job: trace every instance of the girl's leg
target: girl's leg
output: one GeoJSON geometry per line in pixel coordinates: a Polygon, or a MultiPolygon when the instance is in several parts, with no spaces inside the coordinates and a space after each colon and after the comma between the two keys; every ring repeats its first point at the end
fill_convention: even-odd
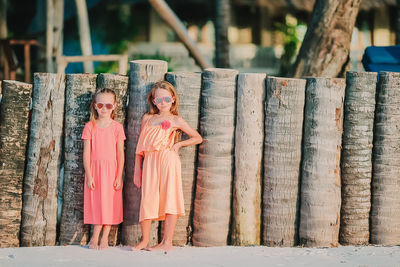
{"type": "Polygon", "coordinates": [[[174,214],[166,214],[165,224],[164,225],[164,229],[163,240],[157,245],[149,249],[150,250],[172,250],[173,248],[172,244],[173,236],[178,216],[174,214]]]}
{"type": "Polygon", "coordinates": [[[143,220],[140,224],[141,224],[142,238],[141,242],[136,245],[137,246],[132,247],[133,252],[134,251],[137,251],[147,247],[149,240],[150,229],[152,221],[151,219],[147,220],[143,220]]]}
{"type": "Polygon", "coordinates": [[[100,249],[107,249],[108,247],[108,239],[111,227],[111,225],[104,225],[103,228],[102,239],[101,237],[100,244],[100,249]]]}
{"type": "Polygon", "coordinates": [[[93,232],[92,236],[89,243],[89,248],[92,249],[98,249],[98,245],[99,235],[101,231],[102,227],[102,225],[94,225],[93,232]]]}

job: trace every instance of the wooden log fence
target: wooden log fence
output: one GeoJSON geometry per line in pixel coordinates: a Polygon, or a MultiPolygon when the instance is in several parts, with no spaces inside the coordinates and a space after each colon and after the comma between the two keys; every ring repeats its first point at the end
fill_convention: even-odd
{"type": "Polygon", "coordinates": [[[68,74],[66,77],[65,112],[64,159],[64,174],[63,197],[63,204],[60,229],[60,244],[79,244],[84,245],[88,243],[89,239],[89,225],[84,225],[83,218],[83,199],[84,185],[83,152],[83,142],[81,138],[82,131],[85,124],[90,118],[90,104],[96,89],[96,84],[97,74],[68,74]]]}
{"type": "Polygon", "coordinates": [[[57,208],[57,202],[59,175],[62,156],[62,140],[64,109],[65,79],[64,75],[60,75],[47,73],[35,73],[34,77],[34,81],[32,105],[32,116],[26,167],[24,179],[24,187],[21,232],[21,246],[52,246],[56,244],[57,208]]]}
{"type": "Polygon", "coordinates": [[[300,168],[301,166],[301,147],[303,124],[303,115],[305,96],[305,89],[306,81],[303,79],[293,79],[269,77],[267,81],[265,128],[264,169],[263,212],[263,240],[265,245],[272,246],[295,246],[298,242],[299,202],[300,168]]]}
{"type": "Polygon", "coordinates": [[[381,72],[377,93],[376,112],[374,126],[374,146],[373,169],[372,192],[371,225],[370,229],[371,237],[371,243],[382,245],[400,245],[400,215],[399,211],[400,203],[400,156],[399,152],[400,146],[400,95],[399,91],[400,85],[400,73],[381,72]]]}
{"type": "MultiPolygon", "coordinates": [[[[201,73],[167,73],[167,62],[154,60],[131,61],[130,76],[107,74],[78,74],[64,75],[40,73],[35,74],[32,104],[32,120],[29,125],[29,110],[32,85],[13,81],[1,81],[2,99],[0,103],[0,247],[87,244],[91,228],[83,223],[83,202],[84,172],[82,158],[82,130],[89,117],[89,106],[93,93],[100,87],[115,89],[118,101],[117,120],[126,126],[126,154],[124,182],[124,223],[110,232],[110,245],[133,245],[140,241],[141,233],[139,221],[140,190],[133,185],[134,159],[142,115],[147,111],[146,95],[155,81],[164,79],[170,81],[176,88],[180,97],[180,114],[194,129],[198,128],[205,141],[198,147],[187,147],[180,150],[186,215],[178,221],[173,245],[215,246],[226,245],[308,246],[331,247],[341,245],[400,245],[400,219],[396,207],[400,206],[399,185],[400,158],[397,154],[400,143],[398,130],[400,73],[381,72],[378,87],[375,73],[348,72],[346,79],[320,78],[294,79],[267,76],[263,74],[240,74],[234,69],[207,69],[201,73]],[[64,158],[63,208],[58,234],[56,230],[57,191],[61,159],[64,158]]],[[[163,230],[156,221],[152,226],[151,245],[157,243],[163,230]]]]}
{"type": "Polygon", "coordinates": [[[300,209],[299,241],[301,245],[311,247],[315,246],[322,247],[334,247],[338,246],[338,242],[340,219],[340,214],[341,194],[340,187],[341,183],[340,178],[340,161],[341,143],[343,119],[343,105],[345,86],[345,79],[318,78],[308,78],[307,81],[305,107],[304,114],[303,155],[301,172],[302,176],[300,199],[301,198],[300,209]]]}
{"type": "Polygon", "coordinates": [[[200,133],[203,138],[203,142],[199,145],[196,190],[196,194],[194,204],[194,210],[193,225],[194,229],[192,242],[196,246],[222,246],[228,244],[228,239],[231,211],[231,192],[233,176],[234,159],[233,155],[234,149],[235,102],[236,81],[237,71],[228,69],[211,69],[203,70],[200,115],[200,133]]]}
{"type": "Polygon", "coordinates": [[[348,72],[346,78],[346,88],[344,106],[343,139],[342,144],[341,174],[342,188],[341,220],[340,227],[340,243],[344,245],[367,245],[369,241],[369,219],[371,203],[372,159],[373,129],[374,122],[375,100],[377,73],[368,73],[348,72]]]}
{"type": "Polygon", "coordinates": [[[237,90],[235,142],[235,168],[233,186],[232,208],[233,212],[232,221],[232,245],[260,245],[261,216],[261,195],[262,173],[263,139],[264,141],[264,109],[265,87],[265,74],[248,74],[239,74],[237,81],[237,90]]]}
{"type": "Polygon", "coordinates": [[[25,164],[26,146],[28,138],[28,120],[32,85],[15,81],[4,80],[2,83],[2,99],[0,107],[0,247],[14,247],[20,245],[19,236],[20,232],[22,201],[22,189],[25,164]]]}

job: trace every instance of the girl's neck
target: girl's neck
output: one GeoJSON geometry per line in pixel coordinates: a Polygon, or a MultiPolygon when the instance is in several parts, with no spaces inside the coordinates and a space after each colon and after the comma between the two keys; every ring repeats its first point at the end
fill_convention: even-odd
{"type": "Polygon", "coordinates": [[[173,114],[169,111],[160,111],[160,112],[156,114],[161,117],[173,116],[173,114]]]}
{"type": "Polygon", "coordinates": [[[98,117],[96,121],[97,124],[105,126],[103,125],[105,125],[109,124],[112,120],[112,118],[110,117],[98,117]]]}

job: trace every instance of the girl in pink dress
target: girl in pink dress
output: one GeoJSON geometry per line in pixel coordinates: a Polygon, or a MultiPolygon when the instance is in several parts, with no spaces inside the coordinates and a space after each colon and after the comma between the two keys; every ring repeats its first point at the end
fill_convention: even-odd
{"type": "Polygon", "coordinates": [[[161,243],[148,250],[171,250],[174,230],[178,217],[184,216],[184,208],[181,175],[181,164],[178,152],[180,147],[198,144],[202,142],[202,138],[197,131],[192,128],[184,119],[178,116],[178,96],[174,87],[169,82],[163,81],[155,83],[148,94],[147,99],[150,106],[150,111],[142,117],[140,134],[136,151],[134,178],[134,184],[141,189],[141,201],[139,219],[141,226],[142,234],[142,238],[141,242],[131,249],[135,251],[148,247],[150,228],[152,220],[165,220],[164,234],[161,243]],[[190,138],[186,140],[177,142],[177,129],[185,132],[190,138]]]}
{"type": "Polygon", "coordinates": [[[122,175],[124,163],[124,144],[125,136],[123,126],[119,123],[113,120],[116,112],[116,96],[113,90],[109,89],[101,89],[96,92],[93,98],[91,105],[91,120],[85,126],[83,130],[82,137],[84,143],[83,156],[85,175],[84,200],[84,224],[94,224],[93,233],[89,243],[89,248],[94,249],[104,249],[108,248],[108,237],[112,225],[119,224],[123,221],[122,196],[122,175]],[[99,246],[99,236],[102,229],[103,231],[99,246]]]}

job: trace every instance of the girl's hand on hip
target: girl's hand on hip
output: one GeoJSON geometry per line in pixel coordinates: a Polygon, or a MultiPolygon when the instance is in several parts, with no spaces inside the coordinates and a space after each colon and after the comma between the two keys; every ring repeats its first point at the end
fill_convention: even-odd
{"type": "Polygon", "coordinates": [[[122,187],[122,178],[116,178],[114,182],[114,186],[115,190],[120,190],[122,187]]]}
{"type": "Polygon", "coordinates": [[[176,152],[179,153],[179,150],[181,146],[180,147],[179,143],[177,143],[173,145],[171,149],[171,150],[176,152]]]}
{"type": "Polygon", "coordinates": [[[92,190],[96,189],[95,188],[95,183],[93,178],[91,177],[87,177],[87,179],[86,183],[88,188],[92,190]]]}

